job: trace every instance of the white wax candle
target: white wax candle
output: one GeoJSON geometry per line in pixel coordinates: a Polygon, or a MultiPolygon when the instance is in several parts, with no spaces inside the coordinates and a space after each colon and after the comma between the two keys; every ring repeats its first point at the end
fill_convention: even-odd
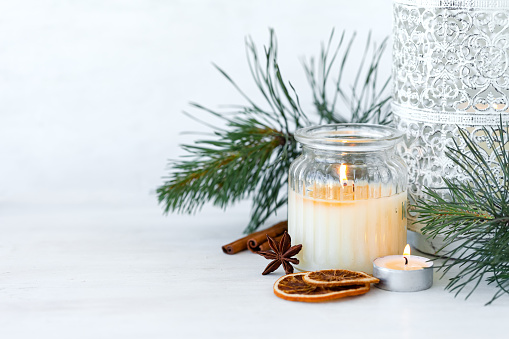
{"type": "Polygon", "coordinates": [[[428,259],[423,257],[412,255],[391,255],[376,259],[373,263],[377,266],[383,268],[395,270],[402,270],[406,271],[411,270],[418,270],[422,269],[426,267],[432,267],[432,262],[428,259]],[[404,259],[407,258],[407,260],[404,259]]]}
{"type": "Polygon", "coordinates": [[[303,195],[290,190],[288,206],[288,228],[294,244],[302,244],[303,248],[297,256],[300,262],[296,267],[301,270],[308,271],[324,269],[346,269],[373,273],[373,259],[394,253],[401,253],[406,243],[406,217],[405,206],[408,195],[404,192],[386,197],[372,198],[375,188],[366,186],[358,186],[354,188],[350,186],[324,189],[315,188],[313,197],[303,195]],[[333,194],[328,198],[326,194],[333,194]]]}

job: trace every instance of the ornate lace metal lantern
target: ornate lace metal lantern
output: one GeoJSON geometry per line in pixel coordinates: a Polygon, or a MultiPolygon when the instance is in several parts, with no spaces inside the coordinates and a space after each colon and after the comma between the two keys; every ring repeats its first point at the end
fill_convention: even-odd
{"type": "MultiPolygon", "coordinates": [[[[453,139],[459,140],[458,128],[465,128],[473,141],[483,147],[486,159],[496,166],[493,152],[484,142],[482,126],[499,126],[501,116],[505,123],[509,121],[509,0],[395,0],[393,7],[394,14],[393,85],[393,109],[397,128],[406,133],[401,152],[410,169],[408,196],[412,204],[421,195],[423,186],[434,187],[443,187],[442,177],[464,180],[466,176],[445,156],[446,146],[453,146],[453,139]]],[[[436,249],[419,236],[419,224],[413,224],[409,218],[409,229],[417,232],[413,245],[425,251],[436,249]]]]}

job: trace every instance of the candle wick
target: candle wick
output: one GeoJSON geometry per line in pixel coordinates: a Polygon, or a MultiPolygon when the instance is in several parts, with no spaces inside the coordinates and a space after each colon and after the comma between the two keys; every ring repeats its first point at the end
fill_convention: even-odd
{"type": "Polygon", "coordinates": [[[408,259],[405,257],[404,256],[405,261],[405,265],[409,264],[408,263],[408,259]]]}

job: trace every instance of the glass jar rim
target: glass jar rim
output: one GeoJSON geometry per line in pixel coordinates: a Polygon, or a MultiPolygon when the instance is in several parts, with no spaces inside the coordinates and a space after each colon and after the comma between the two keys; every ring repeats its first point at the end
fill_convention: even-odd
{"type": "Polygon", "coordinates": [[[388,126],[362,123],[342,123],[338,124],[317,125],[298,129],[295,134],[295,139],[304,146],[314,148],[313,149],[352,152],[375,151],[394,147],[402,138],[404,133],[388,126]]]}

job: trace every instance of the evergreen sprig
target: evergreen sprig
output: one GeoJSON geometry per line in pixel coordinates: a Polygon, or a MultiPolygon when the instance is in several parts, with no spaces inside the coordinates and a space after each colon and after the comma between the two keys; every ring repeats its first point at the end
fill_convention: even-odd
{"type": "Polygon", "coordinates": [[[342,86],[343,78],[351,48],[356,38],[355,32],[346,43],[344,30],[341,36],[339,42],[333,50],[333,44],[334,30],[326,45],[322,45],[318,61],[314,58],[310,58],[309,62],[303,62],[307,78],[312,90],[314,106],[320,118],[319,123],[344,123],[351,122],[364,123],[373,122],[379,124],[390,124],[392,116],[388,106],[391,96],[387,95],[387,87],[390,82],[390,76],[381,85],[377,79],[379,66],[387,45],[387,38],[378,46],[372,45],[371,32],[368,36],[362,57],[353,82],[346,91],[342,86]],[[337,77],[331,92],[328,84],[333,69],[341,52],[337,77]],[[351,114],[345,115],[338,114],[338,108],[351,114]],[[371,56],[369,65],[365,68],[368,56],[371,56]]]}
{"type": "Polygon", "coordinates": [[[293,135],[296,129],[310,125],[312,121],[331,123],[336,122],[369,122],[388,123],[390,115],[388,102],[391,96],[387,88],[388,79],[380,86],[377,78],[380,60],[386,47],[386,40],[378,47],[369,37],[354,82],[345,90],[342,84],[343,75],[355,37],[354,33],[345,46],[346,36],[344,31],[334,48],[334,30],[326,45],[322,45],[319,61],[315,68],[314,58],[304,65],[313,96],[313,108],[305,112],[301,107],[299,97],[291,83],[284,80],[278,62],[276,36],[272,29],[268,46],[260,53],[251,38],[246,38],[246,49],[249,69],[262,100],[258,102],[247,95],[223,69],[215,65],[218,70],[246,100],[246,105],[229,106],[235,111],[224,112],[215,110],[193,103],[192,107],[224,120],[226,127],[218,128],[212,126],[214,139],[198,140],[192,145],[181,146],[188,154],[179,160],[170,162],[170,174],[162,186],[157,189],[159,202],[163,204],[165,212],[195,213],[208,201],[223,208],[247,197],[252,197],[251,220],[244,232],[249,233],[254,231],[287,202],[287,191],[288,171],[291,163],[300,153],[293,135]],[[332,71],[336,66],[337,78],[332,81],[332,71]],[[339,113],[341,109],[349,111],[351,115],[339,113]],[[342,59],[338,67],[337,59],[342,59]]]}
{"type": "Polygon", "coordinates": [[[507,129],[501,122],[498,128],[483,128],[487,147],[493,151],[496,166],[487,161],[485,150],[469,138],[467,130],[459,129],[461,143],[466,146],[465,152],[461,151],[458,142],[454,139],[454,147],[448,147],[447,157],[468,176],[468,180],[450,180],[444,179],[445,187],[437,189],[425,188],[427,198],[418,200],[416,211],[420,214],[419,222],[424,224],[423,232],[433,238],[439,235],[444,237],[444,245],[439,251],[449,246],[450,250],[445,250],[445,261],[441,267],[445,273],[454,267],[459,268],[459,273],[450,280],[446,288],[458,294],[470,285],[470,291],[465,298],[470,296],[481,282],[485,281],[496,286],[497,290],[489,304],[504,294],[509,292],[509,157],[507,129]]]}

